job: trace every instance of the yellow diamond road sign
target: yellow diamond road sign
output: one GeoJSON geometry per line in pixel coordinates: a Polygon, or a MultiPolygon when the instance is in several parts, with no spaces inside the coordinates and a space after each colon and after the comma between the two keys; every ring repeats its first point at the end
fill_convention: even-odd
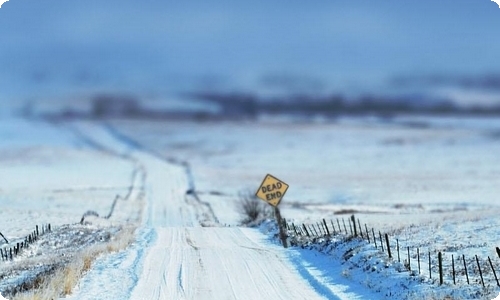
{"type": "Polygon", "coordinates": [[[289,186],[287,184],[273,176],[269,174],[267,174],[257,192],[256,191],[256,196],[261,199],[267,202],[271,205],[277,207],[287,190],[289,186]]]}

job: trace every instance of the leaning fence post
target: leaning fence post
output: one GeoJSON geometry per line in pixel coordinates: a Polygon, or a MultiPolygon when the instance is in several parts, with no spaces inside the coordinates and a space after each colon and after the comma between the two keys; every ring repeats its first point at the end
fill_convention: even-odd
{"type": "Polygon", "coordinates": [[[316,228],[318,229],[317,232],[318,232],[318,236],[321,236],[322,234],[322,232],[319,226],[318,227],[318,223],[314,224],[312,224],[312,226],[316,232],[316,228]]]}
{"type": "Polygon", "coordinates": [[[388,235],[386,232],[385,236],[386,244],[387,244],[387,248],[389,259],[392,259],[391,251],[389,241],[388,235]]]}
{"type": "Polygon", "coordinates": [[[318,226],[321,228],[323,235],[323,236],[327,235],[327,232],[323,225],[321,221],[320,221],[318,226]]]}
{"type": "Polygon", "coordinates": [[[370,238],[368,228],[365,222],[365,228],[368,241],[369,244],[370,242],[370,238]]]}
{"type": "Polygon", "coordinates": [[[345,230],[346,235],[348,235],[348,233],[347,228],[345,223],[344,218],[342,218],[342,222],[345,230]]]}
{"type": "Polygon", "coordinates": [[[358,223],[359,231],[361,238],[364,238],[363,235],[361,224],[359,219],[358,218],[358,223]]]}
{"type": "Polygon", "coordinates": [[[336,232],[334,224],[332,219],[331,218],[331,223],[333,231],[333,235],[336,235],[336,232]]]}
{"type": "Polygon", "coordinates": [[[350,231],[352,237],[353,234],[353,230],[352,226],[351,221],[349,218],[348,220],[350,231]]]}
{"type": "Polygon", "coordinates": [[[336,218],[337,224],[338,224],[339,232],[342,233],[342,232],[339,220],[340,219],[336,218]]]}
{"type": "Polygon", "coordinates": [[[354,236],[358,237],[357,236],[357,233],[356,222],[354,214],[353,216],[352,214],[351,219],[354,230],[354,236]]]}
{"type": "Polygon", "coordinates": [[[309,231],[308,232],[307,228],[305,224],[302,224],[303,228],[305,232],[308,237],[310,236],[309,231]]]}
{"type": "Polygon", "coordinates": [[[330,232],[327,226],[326,220],[324,218],[323,221],[325,228],[327,232],[327,235],[330,236],[330,232]]]}
{"type": "Polygon", "coordinates": [[[292,223],[292,227],[294,231],[296,236],[298,236],[298,233],[296,228],[293,222],[292,223]]]}
{"type": "Polygon", "coordinates": [[[305,234],[303,229],[301,228],[303,227],[297,226],[297,229],[299,233],[299,235],[304,236],[305,234]]]}
{"type": "Polygon", "coordinates": [[[312,227],[312,232],[313,230],[315,234],[318,238],[319,236],[319,235],[316,229],[313,224],[308,225],[310,226],[311,229],[312,227]]]}
{"type": "Polygon", "coordinates": [[[2,233],[0,231],[0,236],[4,239],[7,244],[10,243],[8,241],[2,233]]]}
{"type": "Polygon", "coordinates": [[[307,224],[306,223],[307,230],[311,233],[311,237],[314,237],[314,232],[311,228],[311,225],[307,224]]]}
{"type": "Polygon", "coordinates": [[[375,244],[375,248],[377,249],[377,243],[375,233],[374,234],[374,229],[372,228],[373,239],[375,244]]]}
{"type": "Polygon", "coordinates": [[[379,230],[380,245],[381,243],[382,252],[384,252],[384,248],[382,238],[381,232],[379,230]]]}
{"type": "Polygon", "coordinates": [[[464,268],[467,281],[467,284],[470,284],[468,275],[467,268],[466,264],[465,255],[463,255],[464,268]]]}
{"type": "Polygon", "coordinates": [[[481,280],[483,287],[485,286],[482,273],[478,257],[479,256],[475,255],[476,260],[479,272],[481,279],[481,280]]]}
{"type": "Polygon", "coordinates": [[[438,259],[439,269],[440,281],[440,285],[444,284],[443,283],[443,277],[442,260],[442,253],[440,252],[438,252],[438,259]]]}
{"type": "Polygon", "coordinates": [[[324,230],[320,224],[316,223],[316,225],[318,228],[318,230],[321,236],[324,236],[324,230]]]}
{"type": "Polygon", "coordinates": [[[496,281],[497,282],[497,286],[500,286],[500,284],[497,277],[494,267],[489,256],[488,255],[488,260],[490,265],[496,281]]]}
{"type": "Polygon", "coordinates": [[[496,252],[499,258],[500,258],[500,248],[498,247],[496,247],[496,252]]]}

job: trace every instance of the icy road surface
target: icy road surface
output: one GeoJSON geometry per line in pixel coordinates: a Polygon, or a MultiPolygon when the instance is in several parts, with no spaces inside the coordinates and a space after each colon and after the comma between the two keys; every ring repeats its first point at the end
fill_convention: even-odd
{"type": "Polygon", "coordinates": [[[381,297],[367,292],[366,289],[333,283],[321,275],[320,269],[325,266],[315,266],[302,261],[295,250],[286,250],[268,241],[268,237],[257,230],[248,228],[200,227],[197,215],[199,203],[188,202],[186,195],[189,185],[184,167],[166,161],[139,149],[119,138],[106,128],[88,123],[81,123],[76,126],[85,138],[92,137],[92,143],[108,151],[133,160],[147,171],[146,194],[147,200],[142,227],[139,231],[137,242],[125,251],[107,256],[98,260],[91,271],[84,277],[70,299],[234,299],[375,299],[381,297]]]}

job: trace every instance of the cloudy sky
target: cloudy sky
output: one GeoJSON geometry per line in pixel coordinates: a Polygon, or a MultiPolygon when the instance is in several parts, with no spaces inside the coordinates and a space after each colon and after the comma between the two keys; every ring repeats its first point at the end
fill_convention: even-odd
{"type": "Polygon", "coordinates": [[[11,0],[0,8],[0,98],[26,94],[57,93],[97,89],[132,90],[142,92],[170,93],[203,89],[216,90],[249,90],[282,89],[315,90],[319,92],[354,91],[387,88],[394,78],[409,76],[477,76],[500,73],[500,10],[497,4],[488,0],[430,0],[408,1],[396,0],[370,1],[348,0],[317,1],[280,0],[274,1],[197,1],[123,0],[119,1],[11,0]]]}

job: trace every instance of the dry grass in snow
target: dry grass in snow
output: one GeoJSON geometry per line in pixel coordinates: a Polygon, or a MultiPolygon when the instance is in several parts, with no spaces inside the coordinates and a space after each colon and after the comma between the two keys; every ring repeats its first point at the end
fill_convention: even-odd
{"type": "Polygon", "coordinates": [[[135,235],[135,227],[125,227],[117,234],[115,238],[106,243],[88,247],[75,256],[73,260],[68,264],[55,270],[52,274],[44,277],[36,281],[32,289],[26,292],[16,294],[11,300],[47,300],[56,299],[62,296],[68,295],[72,293],[74,288],[80,279],[92,266],[92,264],[98,256],[108,253],[123,250],[134,241],[135,235]]]}

